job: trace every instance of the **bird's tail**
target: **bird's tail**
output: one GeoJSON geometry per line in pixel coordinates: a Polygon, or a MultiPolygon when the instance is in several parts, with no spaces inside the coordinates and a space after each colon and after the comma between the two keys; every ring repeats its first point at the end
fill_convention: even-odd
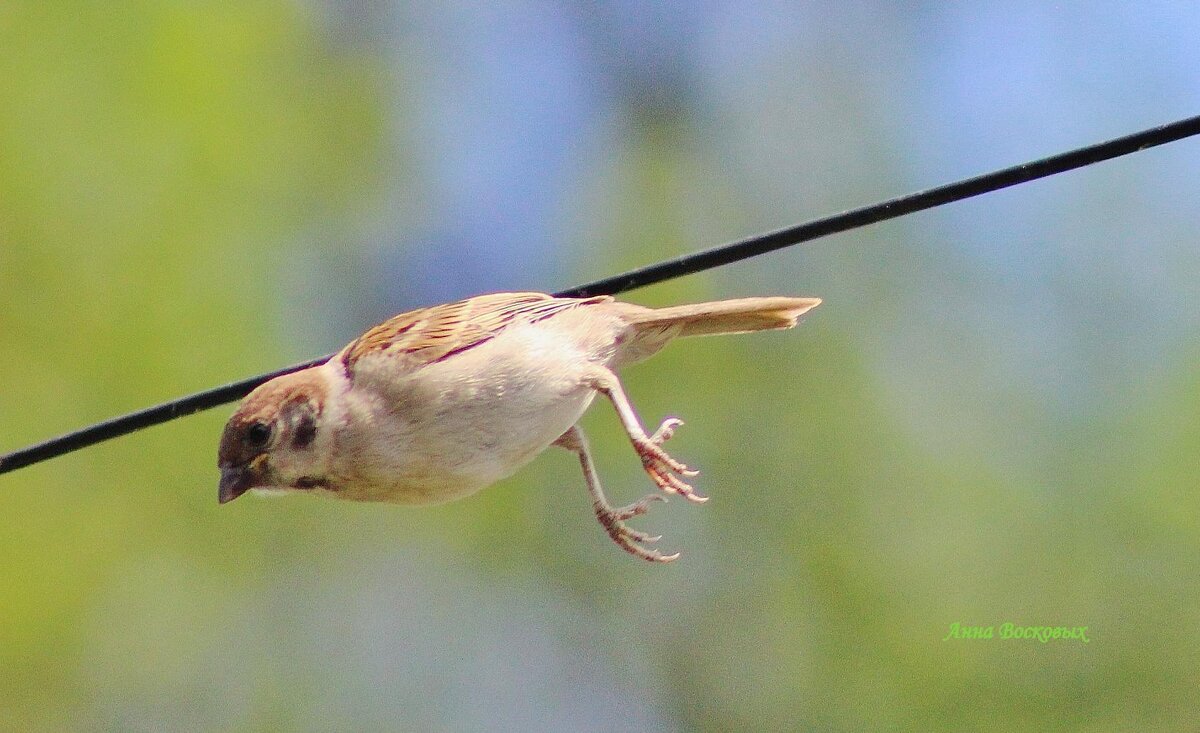
{"type": "Polygon", "coordinates": [[[671,335],[680,337],[739,333],[790,328],[796,325],[799,317],[821,303],[821,299],[779,296],[744,298],[700,303],[653,309],[645,308],[627,316],[628,321],[639,331],[679,328],[671,335]]]}

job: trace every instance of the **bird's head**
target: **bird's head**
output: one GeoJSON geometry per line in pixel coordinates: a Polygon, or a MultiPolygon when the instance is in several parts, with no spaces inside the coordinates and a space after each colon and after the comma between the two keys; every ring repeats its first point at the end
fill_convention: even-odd
{"type": "Polygon", "coordinates": [[[244,399],[226,425],[220,442],[218,464],[220,470],[219,501],[225,504],[251,489],[310,489],[323,485],[329,440],[322,427],[322,418],[329,388],[325,375],[318,366],[273,379],[259,386],[244,399]]]}

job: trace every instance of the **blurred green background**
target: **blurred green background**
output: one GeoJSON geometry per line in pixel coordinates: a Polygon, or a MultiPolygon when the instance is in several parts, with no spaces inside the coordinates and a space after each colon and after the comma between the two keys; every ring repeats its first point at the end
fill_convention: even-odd
{"type": "MultiPolygon", "coordinates": [[[[672,452],[704,470],[696,486],[713,500],[700,508],[676,500],[636,522],[684,558],[652,568],[619,551],[595,524],[574,458],[553,450],[509,480],[469,500],[427,510],[293,498],[216,504],[215,444],[229,408],[217,409],[0,477],[0,729],[30,731],[614,730],[1179,730],[1193,726],[1200,669],[1200,502],[1195,498],[1200,382],[1197,364],[1200,142],[1189,141],[627,295],[648,305],[771,292],[821,296],[827,301],[796,332],[679,343],[625,377],[645,421],[684,416],[672,452]],[[948,639],[952,623],[1088,626],[1090,643],[948,639]]],[[[410,307],[503,288],[557,289],[685,252],[1197,113],[1200,92],[1197,7],[1142,2],[1122,10],[1085,3],[699,3],[670,8],[651,2],[413,6],[383,2],[119,3],[4,2],[0,14],[0,451],[152,403],[334,350],[372,323],[410,307]]],[[[611,497],[631,501],[651,487],[606,405],[584,418],[611,497]]]]}

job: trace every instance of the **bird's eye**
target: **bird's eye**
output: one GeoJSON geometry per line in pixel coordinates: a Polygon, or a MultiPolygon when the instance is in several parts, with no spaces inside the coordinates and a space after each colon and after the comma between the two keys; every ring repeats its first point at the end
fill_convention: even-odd
{"type": "Polygon", "coordinates": [[[265,447],[271,436],[272,430],[270,425],[260,422],[254,422],[247,428],[246,435],[246,440],[249,445],[255,448],[260,448],[265,447]]]}

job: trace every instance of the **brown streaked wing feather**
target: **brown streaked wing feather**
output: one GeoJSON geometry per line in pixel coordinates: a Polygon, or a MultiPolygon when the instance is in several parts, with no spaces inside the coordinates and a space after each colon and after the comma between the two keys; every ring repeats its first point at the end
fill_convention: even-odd
{"type": "Polygon", "coordinates": [[[402,358],[410,369],[416,369],[487,341],[508,326],[519,321],[536,322],[581,305],[612,301],[610,296],[586,298],[558,298],[542,293],[523,292],[484,295],[400,314],[372,328],[346,347],[339,356],[348,369],[366,355],[379,352],[390,353],[402,358]]]}

